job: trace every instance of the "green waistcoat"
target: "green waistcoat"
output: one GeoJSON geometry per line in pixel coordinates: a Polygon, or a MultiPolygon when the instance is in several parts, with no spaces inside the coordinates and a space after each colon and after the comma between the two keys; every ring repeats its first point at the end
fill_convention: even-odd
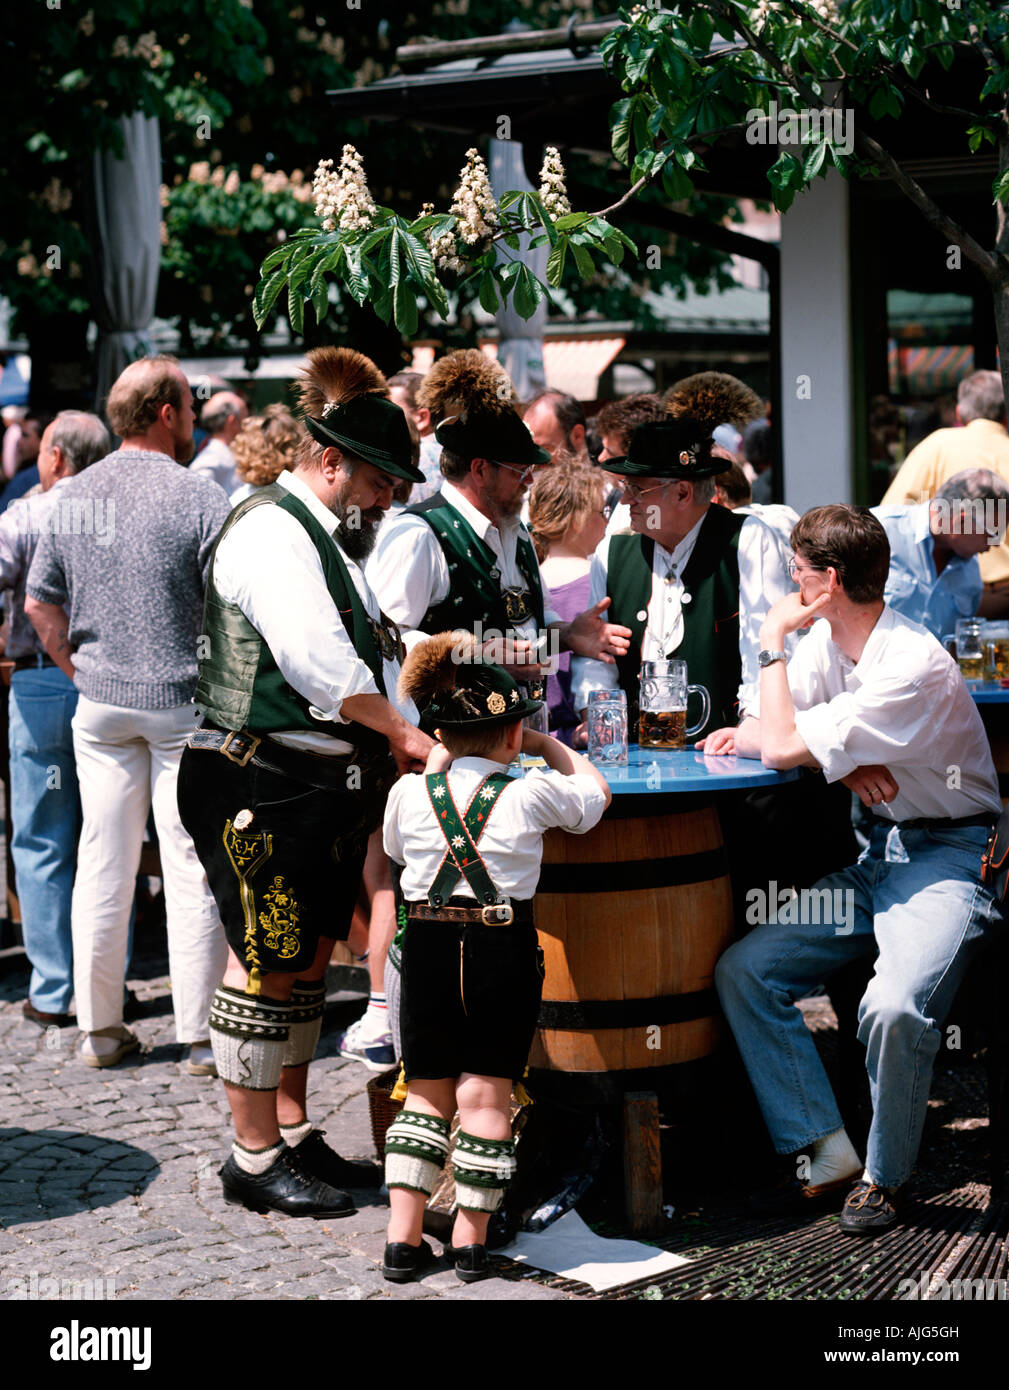
{"type": "MultiPolygon", "coordinates": [[[[262,636],[236,605],[224,601],[217,592],[212,576],[206,592],[203,629],[209,651],[201,656],[195,702],[201,713],[220,728],[266,734],[278,731],[313,730],[354,744],[361,749],[380,751],[388,746],[385,737],[362,725],[316,719],[310,712],[310,702],[286,682],[262,636]]],[[[223,526],[213,554],[236,521],[258,505],[276,505],[293,517],[306,529],[319,555],[328,588],[355,649],[372,672],[380,693],[385,693],[382,658],[370,619],[335,542],[304,503],[276,483],[261,489],[236,507],[223,526]]]]}
{"type": "MultiPolygon", "coordinates": [[[[492,628],[503,634],[515,626],[515,620],[509,618],[501,585],[497,558],[457,509],[439,493],[405,510],[410,514],[422,517],[435,533],[448,567],[450,588],[447,597],[431,605],[419,623],[420,630],[430,634],[457,629],[473,631],[478,621],[484,629],[492,628]]],[[[520,531],[517,543],[517,563],[526,583],[533,617],[539,630],[544,627],[544,601],[535,551],[527,536],[520,531]]]]}
{"type": "MultiPolygon", "coordinates": [[[[714,504],[708,509],[681,580],[690,601],[683,604],[683,638],[676,650],[666,655],[687,662],[689,683],[705,686],[711,698],[711,713],[705,726],[691,739],[691,743],[714,729],[738,722],[737,699],[741,675],[739,640],[739,535],[746,518],[714,504]]],[[[632,630],[629,652],[617,661],[619,683],[628,696],[630,737],[635,738],[642,640],[648,622],[646,616],[651,598],[654,539],[642,535],[615,535],[610,539],[607,572],[607,593],[613,601],[605,617],[632,630]]],[[[696,696],[689,697],[688,723],[695,723],[701,708],[696,696]]]]}

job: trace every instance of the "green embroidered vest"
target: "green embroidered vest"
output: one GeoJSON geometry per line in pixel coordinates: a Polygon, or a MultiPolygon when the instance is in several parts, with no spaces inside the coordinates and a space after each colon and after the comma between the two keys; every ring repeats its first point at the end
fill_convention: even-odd
{"type": "MultiPolygon", "coordinates": [[[[705,726],[691,739],[691,743],[715,729],[738,722],[737,699],[741,675],[739,643],[739,577],[738,554],[739,535],[746,518],[714,504],[708,509],[681,580],[690,601],[683,604],[683,638],[676,650],[666,655],[687,662],[689,683],[705,686],[711,698],[711,713],[705,726]]],[[[652,591],[653,539],[639,535],[615,535],[610,539],[607,572],[607,593],[613,600],[606,619],[632,629],[629,652],[617,660],[618,679],[628,698],[630,738],[636,737],[641,649],[652,591]]],[[[689,697],[688,723],[695,722],[700,710],[697,696],[689,697]]]]}
{"type": "MultiPolygon", "coordinates": [[[[435,533],[449,569],[450,589],[445,598],[431,605],[419,624],[421,630],[429,634],[458,629],[473,631],[477,623],[504,634],[521,620],[509,615],[509,600],[501,588],[497,557],[477,535],[468,522],[439,492],[423,502],[405,509],[409,514],[421,516],[435,533]]],[[[516,559],[530,597],[529,604],[538,629],[544,627],[544,602],[536,556],[531,542],[523,529],[518,536],[516,559]]]]}
{"type": "MultiPolygon", "coordinates": [[[[385,737],[360,724],[317,719],[310,713],[310,702],[285,681],[264,639],[238,607],[221,599],[213,582],[211,562],[211,579],[206,592],[203,626],[209,652],[201,656],[195,702],[201,713],[220,728],[267,734],[278,731],[311,730],[353,743],[359,749],[380,752],[388,747],[385,737]]],[[[275,483],[261,489],[241,503],[226,520],[213,553],[236,522],[249,511],[260,505],[276,505],[293,517],[306,529],[319,555],[327,586],[357,653],[370,669],[380,692],[385,693],[383,661],[370,619],[340,554],[338,545],[300,500],[275,483]]]]}

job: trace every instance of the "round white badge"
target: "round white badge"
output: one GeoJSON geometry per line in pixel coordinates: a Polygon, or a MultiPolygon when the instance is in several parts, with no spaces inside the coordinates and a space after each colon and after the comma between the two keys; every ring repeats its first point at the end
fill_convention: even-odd
{"type": "Polygon", "coordinates": [[[636,621],[643,622],[647,620],[647,610],[639,610],[636,615],[636,621]]]}
{"type": "Polygon", "coordinates": [[[681,597],[681,604],[687,604],[691,602],[691,596],[688,592],[684,592],[681,597]]]}

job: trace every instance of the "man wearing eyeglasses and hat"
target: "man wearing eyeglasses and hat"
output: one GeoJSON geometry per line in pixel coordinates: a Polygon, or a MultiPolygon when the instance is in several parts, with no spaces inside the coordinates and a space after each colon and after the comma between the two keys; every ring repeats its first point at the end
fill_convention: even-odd
{"type": "Polygon", "coordinates": [[[204,645],[195,700],[204,718],[183,755],[179,781],[179,808],[213,888],[230,947],[228,968],[211,1006],[211,1041],[234,1121],[237,1140],[221,1173],[226,1201],[259,1210],[329,1219],[354,1212],[344,1187],[377,1186],[379,1170],[340,1159],[306,1117],[307,1071],[318,1041],[325,1001],[324,974],[334,940],[346,938],[359,891],[369,833],[381,823],[385,800],[396,774],[423,765],[433,742],[416,728],[416,710],[410,700],[397,700],[400,639],[365,581],[362,566],[397,480],[419,481],[404,413],[388,399],[386,379],[367,358],[345,347],[312,351],[300,385],[306,431],[295,468],[239,505],[227,520],[215,547],[204,617],[204,645]]]}
{"type": "Polygon", "coordinates": [[[792,588],[775,535],[759,518],[741,516],[714,504],[714,476],[725,469],[724,459],[712,457],[712,430],[727,419],[738,425],[764,410],[758,396],[727,373],[700,373],[679,384],[667,403],[668,419],[643,423],[634,432],[626,456],[607,459],[599,466],[622,479],[633,535],[611,535],[597,550],[591,570],[591,601],[611,597],[613,618],[631,627],[631,646],[613,667],[575,659],[573,687],[576,708],[585,708],[591,690],[623,686],[632,705],[637,702],[640,661],[673,658],[686,660],[690,682],[704,686],[711,696],[711,714],[697,736],[736,720],[749,692],[755,696],[758,686],[759,626],[772,603],[792,588]]]}
{"type": "Polygon", "coordinates": [[[383,533],[368,568],[368,578],[388,614],[400,627],[408,650],[426,635],[452,629],[479,634],[485,657],[500,663],[515,679],[532,684],[546,673],[534,646],[545,628],[557,630],[559,647],[609,664],[627,650],[628,630],[605,622],[601,616],[610,603],[605,597],[567,625],[550,609],[532,542],[519,516],[534,470],[551,462],[550,453],[537,447],[515,407],[514,389],[503,369],[477,349],[452,352],[436,364],[421,387],[417,400],[439,421],[435,436],[442,446],[441,469],[445,481],[439,493],[402,513],[383,533]]]}

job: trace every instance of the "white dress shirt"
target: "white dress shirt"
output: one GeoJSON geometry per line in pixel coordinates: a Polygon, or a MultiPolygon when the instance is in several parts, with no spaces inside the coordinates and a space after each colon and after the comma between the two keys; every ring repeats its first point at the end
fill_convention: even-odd
{"type": "MultiPolygon", "coordinates": [[[[476,844],[493,884],[503,897],[520,901],[533,898],[539,878],[544,831],[556,827],[580,834],[591,830],[600,820],[606,805],[604,793],[593,778],[584,774],[565,775],[555,771],[533,769],[501,791],[476,844]]],[[[405,867],[400,881],[406,901],[425,901],[449,847],[431,805],[423,773],[401,776],[390,793],[384,820],[384,846],[389,857],[405,867]]],[[[478,757],[464,757],[454,760],[447,773],[448,788],[462,818],[476,790],[489,774],[505,770],[500,763],[478,757]]],[[[474,897],[471,888],[462,875],[452,895],[474,897]]]]}
{"type": "Polygon", "coordinates": [[[856,664],[832,642],[828,619],[818,619],[787,665],[787,673],[794,704],[796,730],[822,768],[827,781],[836,782],[860,766],[880,764],[889,768],[900,788],[893,802],[872,807],[875,814],[888,821],[924,818],[958,818],[1001,809],[998,782],[982,720],[955,662],[925,628],[885,606],[856,664]]]}
{"type": "MultiPolygon", "coordinates": [[[[366,569],[368,581],[380,599],[383,611],[398,624],[408,649],[428,635],[418,628],[429,608],[449,595],[451,576],[443,549],[432,527],[422,516],[402,514],[383,529],[366,569]]],[[[474,506],[458,488],[446,481],[441,486],[442,495],[461,515],[495,556],[502,589],[527,586],[517,560],[517,545],[520,534],[528,535],[517,517],[509,518],[498,528],[474,506]]],[[[533,616],[521,624],[512,624],[508,631],[534,641],[537,636],[536,620],[533,616]]],[[[547,607],[545,623],[560,621],[559,616],[547,607]]],[[[545,606],[549,604],[549,592],[541,581],[545,606]]]]}
{"type": "MultiPolygon", "coordinates": [[[[749,710],[759,690],[760,627],[772,604],[795,588],[788,575],[787,562],[775,533],[757,517],[747,517],[739,533],[738,555],[740,582],[739,630],[740,634],[741,681],[738,694],[741,711],[749,710]]],[[[703,517],[671,553],[655,541],[652,571],[652,588],[640,658],[645,661],[673,656],[683,637],[683,605],[690,600],[681,580],[703,523],[703,517]],[[670,562],[676,565],[676,578],[666,583],[670,562]]],[[[590,691],[618,687],[617,666],[575,656],[572,660],[572,695],[576,711],[586,708],[590,691]]],[[[590,604],[594,604],[606,595],[610,537],[606,537],[594,553],[590,574],[590,604]]],[[[625,624],[636,615],[623,615],[607,610],[603,616],[609,621],[625,624]]],[[[792,636],[787,647],[792,651],[799,642],[792,636]]]]}
{"type": "Polygon", "coordinates": [[[229,495],[244,482],[238,472],[233,452],[223,440],[211,438],[201,451],[197,454],[190,465],[190,471],[210,478],[221,486],[229,495]]]}
{"type": "MultiPolygon", "coordinates": [[[[340,715],[342,700],[357,694],[385,694],[408,721],[419,722],[414,702],[400,700],[396,692],[400,666],[396,659],[383,661],[385,692],[379,690],[369,667],[357,654],[327,586],[321,561],[312,538],[297,519],[274,504],[253,508],[235,523],[218,545],[211,577],[222,600],[236,604],[265,640],[280,671],[289,684],[309,701],[313,717],[339,724],[349,722],[340,715]]],[[[276,481],[309,509],[314,517],[332,537],[341,523],[301,479],[286,471],[276,481]]],[[[352,751],[352,744],[319,732],[296,730],[271,735],[279,742],[317,753],[336,755],[352,751]]],[[[341,550],[340,556],[369,615],[377,621],[381,611],[360,567],[341,550]]]]}

